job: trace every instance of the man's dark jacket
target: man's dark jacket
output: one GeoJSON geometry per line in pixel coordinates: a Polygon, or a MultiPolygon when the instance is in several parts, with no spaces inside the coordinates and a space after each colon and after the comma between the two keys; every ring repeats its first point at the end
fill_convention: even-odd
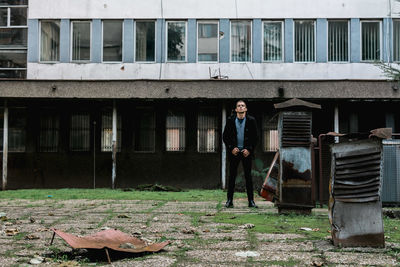
{"type": "MultiPolygon", "coordinates": [[[[243,148],[248,150],[253,159],[254,155],[254,150],[258,142],[258,132],[256,123],[255,118],[249,115],[246,115],[246,119],[244,133],[244,141],[243,148]]],[[[236,113],[228,118],[223,132],[223,140],[226,146],[229,153],[227,154],[231,155],[231,151],[237,146],[237,132],[236,127],[235,120],[237,116],[236,113]]]]}

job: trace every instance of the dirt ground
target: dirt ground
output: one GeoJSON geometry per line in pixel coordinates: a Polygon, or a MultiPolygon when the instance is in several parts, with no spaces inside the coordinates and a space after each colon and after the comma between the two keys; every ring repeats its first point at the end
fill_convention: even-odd
{"type": "MultiPolygon", "coordinates": [[[[120,200],[78,200],[56,201],[50,199],[41,201],[25,200],[4,200],[0,201],[0,239],[0,266],[32,266],[35,258],[39,266],[92,266],[107,265],[103,254],[90,254],[84,250],[74,251],[56,235],[53,245],[49,246],[52,235],[51,227],[79,235],[88,235],[109,228],[115,228],[150,242],[171,240],[171,244],[162,251],[154,254],[142,254],[130,257],[111,254],[112,266],[288,266],[392,266],[400,265],[392,251],[400,251],[400,245],[386,242],[386,248],[379,249],[365,248],[338,249],[332,245],[329,236],[321,240],[305,240],[302,234],[255,233],[249,237],[249,229],[226,223],[216,223],[213,217],[216,212],[227,212],[236,214],[264,212],[277,212],[270,202],[258,201],[259,210],[249,209],[245,200],[235,202],[235,208],[227,210],[215,201],[195,202],[180,202],[120,200]],[[248,253],[254,256],[240,255],[248,253]],[[202,214],[196,217],[192,214],[202,214]]],[[[327,213],[327,209],[315,209],[314,212],[327,213]]]]}

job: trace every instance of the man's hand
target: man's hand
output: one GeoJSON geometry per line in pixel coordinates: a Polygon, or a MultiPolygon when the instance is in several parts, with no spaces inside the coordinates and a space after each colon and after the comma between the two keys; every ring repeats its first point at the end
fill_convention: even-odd
{"type": "Polygon", "coordinates": [[[236,156],[236,154],[237,156],[240,151],[237,147],[236,147],[232,150],[232,154],[236,156]]]}
{"type": "Polygon", "coordinates": [[[240,152],[242,152],[244,157],[248,157],[250,154],[250,152],[246,149],[244,149],[240,152]]]}

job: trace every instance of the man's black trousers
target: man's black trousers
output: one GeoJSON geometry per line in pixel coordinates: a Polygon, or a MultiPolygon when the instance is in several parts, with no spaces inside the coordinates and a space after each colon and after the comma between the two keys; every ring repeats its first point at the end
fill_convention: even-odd
{"type": "Polygon", "coordinates": [[[235,157],[232,153],[230,156],[230,168],[228,184],[228,192],[227,196],[228,200],[233,200],[233,196],[235,187],[235,183],[237,174],[237,170],[240,162],[242,162],[243,167],[245,176],[246,186],[246,190],[249,202],[250,201],[254,199],[253,192],[253,186],[251,172],[252,164],[252,160],[251,156],[245,157],[244,157],[242,153],[238,153],[235,157]]]}

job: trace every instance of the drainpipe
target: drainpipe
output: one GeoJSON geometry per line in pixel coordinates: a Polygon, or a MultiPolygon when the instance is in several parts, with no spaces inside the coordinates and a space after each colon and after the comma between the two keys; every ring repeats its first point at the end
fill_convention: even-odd
{"type": "MultiPolygon", "coordinates": [[[[340,132],[339,127],[339,108],[337,104],[334,109],[334,132],[338,133],[340,132]]],[[[335,138],[335,143],[338,143],[339,142],[339,138],[337,135],[335,138]]]]}
{"type": "Polygon", "coordinates": [[[112,189],[115,189],[116,169],[116,162],[117,142],[117,113],[116,104],[115,100],[113,100],[113,104],[112,123],[112,189]]]}
{"type": "Polygon", "coordinates": [[[8,149],[8,113],[7,100],[4,100],[4,112],[3,131],[3,156],[2,183],[2,190],[6,190],[7,184],[7,169],[8,149]]]}
{"type": "MultiPolygon", "coordinates": [[[[226,187],[226,146],[222,140],[221,162],[221,175],[222,189],[225,189],[226,187]]],[[[221,123],[222,121],[222,128],[221,126],[222,131],[223,131],[226,124],[226,107],[225,103],[223,103],[222,108],[222,118],[221,123]]]]}

